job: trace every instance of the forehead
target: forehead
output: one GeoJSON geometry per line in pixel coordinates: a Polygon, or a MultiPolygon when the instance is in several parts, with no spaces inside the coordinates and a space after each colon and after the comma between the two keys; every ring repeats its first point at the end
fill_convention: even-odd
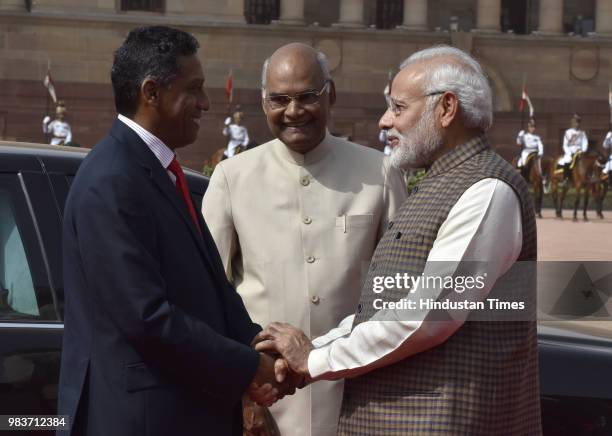
{"type": "Polygon", "coordinates": [[[195,54],[190,56],[181,56],[177,57],[178,73],[174,81],[181,80],[193,80],[204,79],[203,69],[201,63],[199,59],[195,54]]]}
{"type": "Polygon", "coordinates": [[[398,72],[398,73],[393,80],[390,92],[392,96],[399,98],[405,98],[417,95],[423,91],[423,85],[425,70],[419,62],[408,66],[398,72]]]}
{"type": "Polygon", "coordinates": [[[266,79],[266,87],[270,92],[281,93],[293,93],[311,89],[319,89],[323,84],[323,76],[319,65],[316,59],[308,59],[292,57],[278,60],[272,58],[268,67],[266,79]]]}

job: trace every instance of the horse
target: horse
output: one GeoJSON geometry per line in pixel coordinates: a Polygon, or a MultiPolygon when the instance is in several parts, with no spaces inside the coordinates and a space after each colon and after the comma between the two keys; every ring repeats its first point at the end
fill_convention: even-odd
{"type": "MultiPolygon", "coordinates": [[[[600,178],[601,168],[597,163],[601,158],[598,153],[588,152],[577,152],[573,159],[570,174],[571,174],[570,181],[575,189],[575,199],[574,204],[573,221],[577,221],[577,213],[580,203],[581,197],[584,197],[583,208],[583,220],[588,222],[587,209],[588,209],[589,195],[591,194],[596,203],[598,213],[598,217],[602,218],[601,207],[603,203],[603,199],[601,195],[600,178]]],[[[551,192],[555,207],[557,218],[563,218],[562,214],[563,204],[567,191],[569,187],[569,183],[562,183],[564,179],[564,174],[563,169],[556,169],[558,159],[554,159],[549,166],[551,177],[551,192]]]]}
{"type": "Polygon", "coordinates": [[[537,151],[528,155],[526,163],[524,164],[522,168],[518,168],[518,161],[519,157],[515,157],[512,162],[513,166],[518,170],[525,179],[531,186],[533,190],[535,211],[538,218],[543,218],[541,213],[544,187],[548,184],[548,165],[545,164],[549,158],[545,157],[541,158],[537,155],[537,151]]]}
{"type": "MultiPolygon", "coordinates": [[[[220,162],[225,159],[227,159],[225,152],[228,149],[225,147],[217,149],[210,157],[204,161],[204,165],[213,168],[220,162]]],[[[240,153],[253,148],[259,144],[254,141],[250,141],[247,146],[240,145],[235,148],[234,156],[240,153]]]]}

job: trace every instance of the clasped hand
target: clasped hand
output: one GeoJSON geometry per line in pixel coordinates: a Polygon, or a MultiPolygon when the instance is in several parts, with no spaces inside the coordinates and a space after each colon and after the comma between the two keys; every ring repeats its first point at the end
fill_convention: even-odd
{"type": "Polygon", "coordinates": [[[268,407],[286,395],[292,395],[296,388],[301,388],[312,382],[308,370],[308,356],[313,348],[312,343],[302,331],[286,323],[275,323],[270,324],[255,337],[252,343],[256,350],[262,353],[258,370],[254,379],[248,390],[249,397],[258,404],[268,407]]]}

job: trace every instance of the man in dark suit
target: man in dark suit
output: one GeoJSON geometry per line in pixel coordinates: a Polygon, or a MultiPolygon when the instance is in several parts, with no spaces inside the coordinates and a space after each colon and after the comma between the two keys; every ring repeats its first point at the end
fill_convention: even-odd
{"type": "Polygon", "coordinates": [[[252,322],[238,294],[226,279],[218,253],[206,225],[192,204],[181,168],[173,150],[191,143],[197,138],[201,116],[209,107],[201,64],[197,56],[198,43],[190,34],[165,27],[147,27],[133,30],[115,54],[111,75],[118,117],[107,136],[98,143],[83,162],[70,190],[64,216],[65,329],[59,390],[59,413],[70,415],[74,435],[241,435],[241,398],[252,383],[269,388],[250,391],[263,403],[270,403],[282,387],[274,384],[274,359],[252,349],[249,344],[261,328],[252,322]]]}

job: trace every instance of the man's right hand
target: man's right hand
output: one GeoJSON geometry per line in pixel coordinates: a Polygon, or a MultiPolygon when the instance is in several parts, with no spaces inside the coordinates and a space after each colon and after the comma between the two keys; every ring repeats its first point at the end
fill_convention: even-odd
{"type": "Polygon", "coordinates": [[[248,394],[253,401],[260,405],[268,407],[286,395],[292,395],[295,391],[296,387],[302,383],[300,377],[295,374],[288,371],[288,366],[283,359],[276,359],[270,355],[265,353],[261,353],[259,366],[255,376],[248,390],[248,394]]]}

